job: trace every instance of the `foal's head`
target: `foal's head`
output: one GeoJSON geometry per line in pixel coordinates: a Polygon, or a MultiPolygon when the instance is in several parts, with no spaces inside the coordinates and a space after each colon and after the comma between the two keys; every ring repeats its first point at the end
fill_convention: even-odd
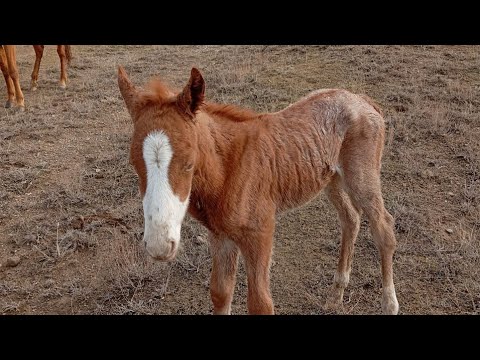
{"type": "Polygon", "coordinates": [[[192,178],[196,163],[197,145],[197,134],[195,130],[195,115],[204,99],[205,83],[199,71],[193,67],[189,82],[181,93],[175,94],[169,90],[159,81],[152,82],[146,90],[137,89],[131,82],[123,68],[119,66],[118,77],[119,87],[134,124],[134,131],[131,143],[130,159],[139,177],[140,192],[143,198],[144,222],[144,240],[147,252],[155,259],[164,260],[172,260],[175,256],[179,245],[181,225],[187,209],[191,188],[192,178]]]}

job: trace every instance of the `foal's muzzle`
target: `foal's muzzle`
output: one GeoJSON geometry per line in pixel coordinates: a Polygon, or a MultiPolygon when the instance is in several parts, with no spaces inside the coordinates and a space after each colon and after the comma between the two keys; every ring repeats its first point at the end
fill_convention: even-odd
{"type": "Polygon", "coordinates": [[[172,239],[168,239],[163,241],[149,241],[145,239],[144,240],[145,247],[147,252],[153,259],[161,261],[170,261],[174,259],[176,255],[178,247],[176,241],[172,239]]]}

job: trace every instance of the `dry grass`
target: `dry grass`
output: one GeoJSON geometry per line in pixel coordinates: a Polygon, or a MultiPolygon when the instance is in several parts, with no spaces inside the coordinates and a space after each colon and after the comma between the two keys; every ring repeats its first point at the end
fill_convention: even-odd
{"type": "MultiPolygon", "coordinates": [[[[206,78],[208,99],[238,104],[260,111],[277,111],[315,89],[333,87],[366,93],[382,105],[386,116],[388,130],[382,176],[386,205],[395,217],[398,246],[394,268],[401,314],[478,314],[480,310],[480,102],[480,46],[75,46],[69,86],[65,92],[57,88],[59,74],[57,54],[53,48],[46,48],[37,92],[28,91],[34,56],[32,47],[18,46],[21,83],[25,91],[27,109],[25,113],[2,109],[0,116],[0,265],[13,253],[21,257],[21,263],[15,268],[0,267],[0,312],[11,314],[27,313],[152,314],[210,314],[211,310],[208,287],[211,262],[205,230],[191,218],[186,219],[182,232],[182,247],[175,262],[168,264],[153,263],[139,245],[143,230],[143,218],[136,177],[128,162],[129,139],[132,128],[116,84],[116,65],[124,64],[136,84],[141,84],[157,74],[178,89],[186,83],[191,65],[199,67],[206,78]]],[[[332,206],[321,195],[317,200],[302,208],[279,217],[272,268],[272,289],[277,314],[324,314],[322,306],[333,277],[339,250],[339,226],[332,206]]],[[[380,313],[380,276],[378,256],[364,221],[357,243],[351,282],[345,294],[345,314],[380,313]]],[[[246,282],[244,269],[241,263],[233,304],[233,313],[246,314],[246,282]]],[[[1,81],[0,92],[6,98],[5,85],[1,81]]]]}

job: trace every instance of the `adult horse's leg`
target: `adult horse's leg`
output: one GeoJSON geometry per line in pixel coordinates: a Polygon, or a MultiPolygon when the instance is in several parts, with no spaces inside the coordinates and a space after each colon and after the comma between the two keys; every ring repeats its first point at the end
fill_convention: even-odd
{"type": "Polygon", "coordinates": [[[274,212],[271,217],[270,223],[265,223],[264,228],[253,234],[242,239],[242,242],[238,244],[245,260],[246,272],[247,272],[248,292],[247,302],[249,314],[274,314],[274,307],[270,290],[270,265],[273,241],[274,223],[274,212]]]}
{"type": "Polygon", "coordinates": [[[10,77],[9,73],[7,60],[5,52],[3,46],[0,46],[0,67],[2,72],[5,79],[7,90],[8,98],[6,103],[5,106],[7,108],[14,106],[15,102],[15,94],[14,85],[12,80],[10,77]]]}
{"type": "Polygon", "coordinates": [[[231,312],[231,305],[235,285],[239,251],[238,247],[230,240],[226,238],[221,238],[210,233],[210,247],[213,261],[210,285],[210,291],[214,309],[214,314],[223,315],[229,315],[231,312]]]}
{"type": "Polygon", "coordinates": [[[31,83],[31,90],[34,91],[37,89],[37,84],[40,65],[43,54],[44,49],[44,45],[33,45],[33,47],[35,51],[36,58],[31,78],[32,78],[31,83]]]}
{"type": "Polygon", "coordinates": [[[15,90],[15,95],[17,106],[19,106],[20,110],[24,110],[24,97],[21,89],[19,80],[19,76],[16,64],[16,50],[15,45],[3,45],[4,48],[8,66],[9,75],[13,83],[15,90]]]}
{"type": "Polygon", "coordinates": [[[340,175],[336,174],[325,190],[329,199],[333,204],[337,211],[341,227],[341,243],[339,260],[336,272],[334,276],[334,283],[325,305],[326,310],[338,310],[343,309],[343,298],[344,290],[348,285],[349,281],[354,250],[354,246],[360,227],[360,220],[361,214],[353,205],[349,196],[342,187],[342,180],[340,175]]]}
{"type": "Polygon", "coordinates": [[[359,137],[352,140],[348,149],[342,149],[343,153],[342,163],[344,178],[345,189],[348,193],[355,207],[362,210],[368,218],[373,240],[380,254],[382,275],[382,310],[384,314],[397,314],[399,308],[393,280],[393,257],[396,247],[396,239],[394,233],[394,220],[392,216],[385,208],[381,190],[380,171],[384,137],[384,131],[376,131],[376,137],[359,137]]]}
{"type": "Polygon", "coordinates": [[[57,45],[57,52],[60,59],[61,69],[60,83],[59,83],[61,88],[64,89],[66,88],[67,76],[67,70],[66,72],[67,64],[67,57],[66,52],[65,45],[57,45]]]}

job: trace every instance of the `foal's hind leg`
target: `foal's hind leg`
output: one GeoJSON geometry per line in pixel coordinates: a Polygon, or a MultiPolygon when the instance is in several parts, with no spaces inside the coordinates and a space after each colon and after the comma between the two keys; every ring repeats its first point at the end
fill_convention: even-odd
{"type": "Polygon", "coordinates": [[[396,241],[394,233],[394,220],[390,213],[385,209],[381,189],[379,165],[376,169],[371,165],[375,163],[365,152],[362,156],[357,157],[358,161],[353,159],[344,170],[344,178],[345,188],[355,206],[364,211],[368,218],[373,239],[380,254],[382,274],[382,311],[386,314],[397,314],[399,307],[396,296],[393,278],[393,257],[396,246],[396,241]]]}
{"type": "Polygon", "coordinates": [[[7,108],[14,106],[15,102],[15,91],[13,82],[9,74],[8,65],[6,55],[3,46],[0,46],[0,67],[2,72],[5,79],[7,90],[8,98],[6,103],[5,106],[7,108]]]}
{"type": "Polygon", "coordinates": [[[31,78],[31,90],[34,91],[37,89],[37,84],[40,65],[43,54],[44,49],[44,45],[33,45],[35,52],[36,58],[31,78]]]}
{"type": "Polygon", "coordinates": [[[58,45],[57,48],[57,52],[60,59],[61,67],[60,87],[63,89],[67,88],[66,87],[67,77],[67,70],[66,72],[67,64],[67,58],[66,54],[65,45],[58,45]]]}
{"type": "Polygon", "coordinates": [[[214,306],[214,314],[221,315],[229,315],[231,312],[231,305],[235,285],[239,251],[238,247],[231,240],[224,238],[220,238],[212,234],[210,236],[210,246],[213,262],[210,285],[211,298],[214,306]]]}
{"type": "Polygon", "coordinates": [[[349,196],[342,187],[340,175],[337,174],[326,188],[326,193],[329,199],[333,204],[337,211],[341,227],[341,239],[340,256],[336,272],[334,278],[334,283],[325,305],[325,310],[339,310],[343,308],[343,299],[344,289],[348,286],[350,275],[354,249],[354,244],[358,234],[360,226],[360,213],[356,210],[351,201],[349,196]]]}

